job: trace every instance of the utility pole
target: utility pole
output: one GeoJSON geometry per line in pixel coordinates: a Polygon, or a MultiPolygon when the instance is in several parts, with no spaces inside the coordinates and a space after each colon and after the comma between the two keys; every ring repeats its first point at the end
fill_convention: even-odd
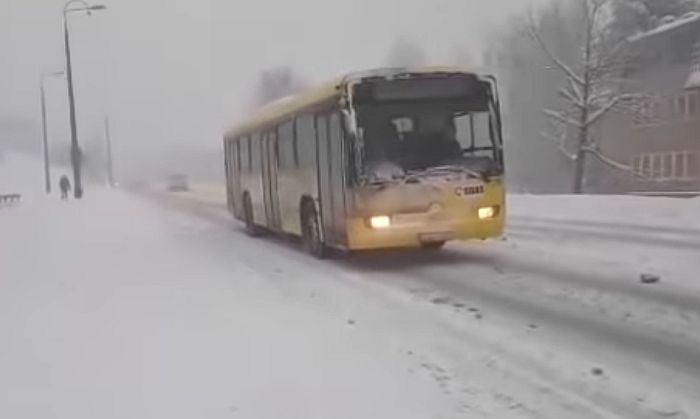
{"type": "Polygon", "coordinates": [[[46,194],[51,194],[51,181],[50,170],[49,155],[48,140],[47,127],[46,104],[44,83],[43,76],[40,81],[41,106],[42,122],[42,146],[44,165],[44,172],[45,190],[46,194]]]}
{"type": "Polygon", "coordinates": [[[114,187],[115,183],[113,168],[113,162],[111,142],[111,136],[110,129],[109,118],[107,115],[105,118],[105,146],[106,152],[107,174],[108,187],[114,187]]]}
{"type": "Polygon", "coordinates": [[[44,165],[44,171],[45,189],[47,195],[51,193],[50,159],[50,152],[48,143],[47,120],[45,85],[45,78],[51,76],[59,76],[64,74],[63,70],[58,72],[56,72],[45,74],[41,74],[40,79],[41,112],[42,120],[42,145],[44,165]]]}
{"type": "Polygon", "coordinates": [[[71,140],[70,156],[73,172],[73,183],[74,195],[76,199],[80,199],[83,194],[81,172],[81,155],[78,143],[76,115],[74,91],[72,73],[69,33],[67,22],[67,14],[64,10],[64,35],[66,62],[66,71],[68,90],[70,120],[71,140]]]}
{"type": "Polygon", "coordinates": [[[66,74],[67,80],[70,118],[71,138],[71,147],[70,152],[74,182],[73,187],[75,199],[80,199],[83,194],[82,178],[81,174],[82,154],[78,143],[76,113],[73,81],[72,72],[70,44],[68,25],[68,12],[85,11],[89,16],[93,10],[102,10],[106,8],[104,5],[99,5],[91,6],[86,2],[82,0],[70,0],[65,4],[63,13],[64,38],[66,61],[66,74]],[[76,3],[80,3],[82,7],[76,8],[69,8],[76,3]]]}

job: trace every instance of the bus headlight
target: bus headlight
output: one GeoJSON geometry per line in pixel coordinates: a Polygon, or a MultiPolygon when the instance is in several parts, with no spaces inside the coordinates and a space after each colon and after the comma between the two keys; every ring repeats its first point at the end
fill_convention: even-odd
{"type": "Polygon", "coordinates": [[[370,218],[369,223],[372,228],[377,229],[382,229],[387,228],[391,226],[391,221],[389,216],[374,216],[370,218]]]}
{"type": "Polygon", "coordinates": [[[478,216],[480,220],[492,219],[496,216],[498,212],[498,208],[493,206],[488,206],[490,207],[482,207],[478,209],[478,216]]]}

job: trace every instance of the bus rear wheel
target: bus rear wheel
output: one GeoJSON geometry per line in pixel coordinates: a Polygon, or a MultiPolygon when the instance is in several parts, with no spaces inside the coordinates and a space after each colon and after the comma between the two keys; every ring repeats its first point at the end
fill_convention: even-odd
{"type": "Polygon", "coordinates": [[[260,235],[260,231],[258,227],[254,223],[252,204],[250,196],[248,193],[245,193],[243,203],[243,211],[246,233],[252,237],[256,237],[260,235]]]}
{"type": "Polygon", "coordinates": [[[320,223],[318,215],[313,204],[309,201],[305,201],[302,205],[302,246],[306,252],[320,259],[326,258],[328,254],[328,249],[321,238],[320,231],[320,223]]]}

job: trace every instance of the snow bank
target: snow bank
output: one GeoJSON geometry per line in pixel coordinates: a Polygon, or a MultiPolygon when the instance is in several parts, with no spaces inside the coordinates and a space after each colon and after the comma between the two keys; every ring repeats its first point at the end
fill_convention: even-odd
{"type": "Polygon", "coordinates": [[[508,210],[510,215],[514,217],[527,217],[562,220],[573,220],[632,223],[644,225],[687,227],[700,228],[700,198],[693,198],[689,199],[606,195],[508,195],[508,210]]]}
{"type": "MultiPolygon", "coordinates": [[[[0,159],[0,194],[18,193],[22,195],[22,200],[32,199],[43,196],[45,186],[43,161],[38,156],[21,153],[11,153],[5,152],[0,159]]],[[[53,166],[51,175],[53,183],[52,187],[56,190],[59,177],[63,174],[69,174],[68,170],[53,166]]]]}

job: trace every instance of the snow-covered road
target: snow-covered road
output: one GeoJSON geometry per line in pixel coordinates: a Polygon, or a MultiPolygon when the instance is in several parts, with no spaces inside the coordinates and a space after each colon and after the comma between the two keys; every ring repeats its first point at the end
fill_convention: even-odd
{"type": "Polygon", "coordinates": [[[512,197],[508,240],[449,245],[442,253],[382,252],[319,262],[302,254],[295,243],[275,238],[249,239],[226,212],[216,189],[183,194],[103,192],[79,204],[35,202],[0,212],[0,308],[0,389],[0,417],[33,418],[133,417],[350,418],[383,417],[424,418],[700,418],[700,202],[696,201],[614,197],[512,197]],[[643,284],[638,279],[644,272],[661,276],[659,283],[643,284]]]}

